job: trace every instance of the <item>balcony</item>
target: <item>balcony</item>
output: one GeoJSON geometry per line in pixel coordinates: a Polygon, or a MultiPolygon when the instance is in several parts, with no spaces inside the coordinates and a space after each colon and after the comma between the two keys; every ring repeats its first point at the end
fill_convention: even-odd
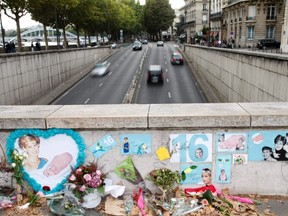
{"type": "Polygon", "coordinates": [[[255,21],[256,19],[256,17],[254,16],[252,17],[246,17],[246,21],[255,21]]]}
{"type": "Polygon", "coordinates": [[[209,22],[206,20],[202,20],[202,24],[207,24],[209,22]]]}
{"type": "Polygon", "coordinates": [[[218,13],[214,13],[210,15],[210,19],[220,19],[222,17],[222,13],[220,12],[216,12],[218,13]]]}
{"type": "Polygon", "coordinates": [[[266,20],[276,20],[277,18],[277,16],[266,16],[266,20]]]}
{"type": "Polygon", "coordinates": [[[241,2],[245,2],[248,0],[228,0],[228,6],[234,4],[241,2]]]}

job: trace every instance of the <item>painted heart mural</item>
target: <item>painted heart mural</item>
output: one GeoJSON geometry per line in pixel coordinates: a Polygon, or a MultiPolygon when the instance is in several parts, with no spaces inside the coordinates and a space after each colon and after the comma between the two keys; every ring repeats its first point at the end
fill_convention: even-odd
{"type": "Polygon", "coordinates": [[[7,157],[10,163],[12,162],[11,157],[14,150],[26,156],[25,157],[22,169],[24,178],[35,191],[42,191],[46,194],[53,193],[62,190],[72,169],[75,169],[85,162],[85,148],[86,146],[81,136],[76,132],[70,129],[51,129],[47,130],[27,129],[20,129],[12,132],[7,139],[6,151],[7,157]],[[51,190],[46,191],[48,187],[51,190]]]}

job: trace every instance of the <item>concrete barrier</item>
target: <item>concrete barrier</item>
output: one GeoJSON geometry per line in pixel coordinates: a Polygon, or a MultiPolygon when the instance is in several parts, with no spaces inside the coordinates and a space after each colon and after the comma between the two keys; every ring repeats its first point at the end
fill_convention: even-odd
{"type": "MultiPolygon", "coordinates": [[[[282,131],[288,131],[288,103],[224,103],[220,104],[148,104],[142,105],[134,104],[112,105],[84,105],[16,106],[0,106],[0,144],[5,149],[6,140],[10,133],[16,129],[31,129],[70,128],[78,132],[83,138],[86,146],[87,162],[96,160],[88,148],[108,133],[116,140],[117,145],[98,160],[100,164],[113,180],[117,184],[121,182],[127,186],[127,191],[134,190],[135,186],[117,176],[112,170],[128,156],[120,152],[121,147],[120,134],[149,134],[152,138],[152,152],[141,156],[133,153],[132,160],[144,179],[147,174],[154,169],[164,167],[181,171],[181,167],[193,164],[211,166],[213,183],[218,189],[229,187],[232,193],[248,193],[270,195],[287,195],[288,191],[287,183],[288,175],[287,161],[266,162],[262,160],[256,161],[251,161],[249,156],[247,164],[238,164],[231,163],[231,170],[229,183],[217,183],[218,157],[222,155],[232,155],[238,153],[226,151],[218,153],[217,148],[217,133],[239,133],[243,134],[258,131],[267,131],[275,133],[282,131]],[[158,148],[165,145],[168,149],[172,134],[191,135],[196,134],[201,135],[210,134],[211,150],[212,157],[210,162],[189,162],[185,161],[173,163],[169,160],[160,161],[156,154],[158,148]]],[[[247,150],[242,154],[252,154],[249,148],[251,137],[247,136],[247,150]]],[[[150,182],[146,181],[148,188],[152,190],[156,189],[150,182]]],[[[198,187],[198,184],[189,184],[182,187],[198,187]]]]}

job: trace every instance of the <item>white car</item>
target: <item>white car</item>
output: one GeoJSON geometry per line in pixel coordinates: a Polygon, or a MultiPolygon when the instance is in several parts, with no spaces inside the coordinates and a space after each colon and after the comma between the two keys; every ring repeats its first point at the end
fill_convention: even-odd
{"type": "Polygon", "coordinates": [[[164,46],[164,42],[162,41],[158,41],[157,43],[157,47],[160,46],[164,46]]]}
{"type": "Polygon", "coordinates": [[[94,67],[94,68],[91,72],[92,77],[101,76],[103,76],[107,74],[110,70],[110,62],[106,61],[100,63],[96,63],[94,67]]]}

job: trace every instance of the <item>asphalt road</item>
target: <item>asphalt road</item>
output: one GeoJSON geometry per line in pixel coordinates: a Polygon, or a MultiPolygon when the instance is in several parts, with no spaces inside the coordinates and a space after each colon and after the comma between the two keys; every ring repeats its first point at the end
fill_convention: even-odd
{"type": "Polygon", "coordinates": [[[165,103],[204,103],[205,99],[188,65],[185,61],[184,65],[172,65],[170,62],[170,57],[173,51],[179,49],[171,43],[165,43],[164,47],[157,47],[155,43],[149,43],[143,46],[142,50],[136,51],[132,51],[132,45],[121,48],[107,59],[111,64],[110,72],[102,77],[92,77],[90,73],[51,104],[65,105],[78,104],[110,104],[135,103],[142,104],[165,103]],[[163,85],[147,85],[146,79],[147,75],[147,70],[150,64],[156,64],[161,65],[164,71],[165,80],[163,85]],[[127,101],[127,95],[131,98],[127,101]]]}

